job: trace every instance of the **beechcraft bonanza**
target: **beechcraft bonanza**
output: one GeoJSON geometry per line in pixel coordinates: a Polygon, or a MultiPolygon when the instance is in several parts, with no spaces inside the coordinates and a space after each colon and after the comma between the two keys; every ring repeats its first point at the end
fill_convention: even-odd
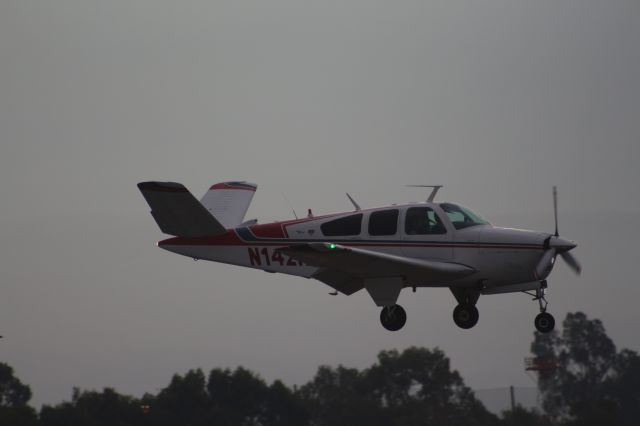
{"type": "Polygon", "coordinates": [[[347,194],[354,207],[354,211],[318,216],[313,216],[310,210],[308,217],[259,225],[256,220],[244,221],[245,214],[257,188],[255,184],[244,182],[226,182],[212,185],[200,202],[181,184],[170,182],[143,182],[138,185],[161,231],[174,237],[158,242],[158,246],[166,250],[196,259],[201,259],[317,279],[343,294],[350,295],[364,288],[381,309],[380,320],[384,328],[393,331],[401,329],[406,321],[406,311],[396,303],[402,288],[433,287],[449,287],[458,304],[453,311],[454,322],[463,329],[469,329],[477,323],[479,316],[476,304],[480,295],[517,292],[527,293],[538,301],[540,311],[534,322],[536,329],[544,333],[552,331],[555,324],[554,316],[547,312],[546,281],[558,254],[574,272],[580,274],[581,266],[570,252],[577,244],[559,237],[557,215],[557,193],[554,186],[555,234],[495,227],[470,210],[457,204],[433,201],[441,186],[434,186],[426,202],[363,209],[347,194]]]}

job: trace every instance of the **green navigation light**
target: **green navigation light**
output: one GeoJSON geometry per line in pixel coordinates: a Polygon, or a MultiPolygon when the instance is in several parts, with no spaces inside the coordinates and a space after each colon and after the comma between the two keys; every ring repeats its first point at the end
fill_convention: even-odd
{"type": "Polygon", "coordinates": [[[328,248],[333,249],[334,249],[338,246],[334,243],[329,243],[328,246],[328,248]]]}

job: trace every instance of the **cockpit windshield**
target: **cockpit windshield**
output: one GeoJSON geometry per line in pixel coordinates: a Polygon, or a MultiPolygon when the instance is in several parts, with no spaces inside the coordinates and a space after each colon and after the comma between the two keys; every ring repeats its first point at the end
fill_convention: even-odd
{"type": "Polygon", "coordinates": [[[454,227],[458,230],[473,226],[480,225],[489,224],[489,222],[485,220],[467,208],[455,204],[447,203],[441,203],[440,206],[448,216],[454,227]]]}

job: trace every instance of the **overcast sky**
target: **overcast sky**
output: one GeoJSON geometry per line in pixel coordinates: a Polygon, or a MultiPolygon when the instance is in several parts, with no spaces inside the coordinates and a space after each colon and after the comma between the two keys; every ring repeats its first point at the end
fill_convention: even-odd
{"type": "Polygon", "coordinates": [[[309,381],[319,365],[371,366],[379,350],[412,346],[442,347],[470,386],[477,388],[532,384],[522,368],[533,334],[537,304],[521,294],[480,297],[480,323],[472,330],[459,330],[450,319],[455,300],[446,289],[404,290],[399,301],[409,312],[406,328],[393,334],[381,328],[378,309],[364,291],[349,297],[327,295],[329,288],[315,281],[193,260],[157,249],[154,242],[163,238],[135,184],[145,179],[183,182],[199,198],[213,182],[244,179],[260,185],[247,216],[264,222],[292,217],[285,196],[300,214],[311,208],[316,214],[351,208],[344,192],[348,190],[363,207],[424,199],[425,192],[404,184],[445,184],[440,198],[467,204],[497,225],[553,231],[551,185],[559,185],[561,236],[578,241],[574,254],[583,262],[584,274],[577,278],[561,263],[550,277],[550,310],[560,322],[567,312],[581,310],[602,320],[618,346],[640,350],[638,335],[640,200],[638,161],[640,157],[640,4],[637,0],[445,1],[177,1],[0,0],[0,335],[0,361],[8,362],[32,389],[36,405],[70,399],[72,385],[87,389],[109,386],[136,396],[166,386],[172,374],[194,368],[246,366],[270,381],[279,378],[291,385],[309,381]]]}

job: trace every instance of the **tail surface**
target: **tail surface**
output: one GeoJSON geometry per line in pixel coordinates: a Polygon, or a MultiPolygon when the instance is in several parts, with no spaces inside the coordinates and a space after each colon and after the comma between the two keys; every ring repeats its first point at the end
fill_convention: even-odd
{"type": "Polygon", "coordinates": [[[220,235],[226,232],[226,228],[180,183],[168,182],[151,182],[138,183],[138,187],[151,208],[151,213],[163,233],[171,235],[192,238],[197,237],[220,235]]]}
{"type": "Polygon", "coordinates": [[[235,228],[243,222],[246,213],[258,186],[247,182],[223,182],[212,185],[201,201],[202,205],[227,229],[235,228]]]}

